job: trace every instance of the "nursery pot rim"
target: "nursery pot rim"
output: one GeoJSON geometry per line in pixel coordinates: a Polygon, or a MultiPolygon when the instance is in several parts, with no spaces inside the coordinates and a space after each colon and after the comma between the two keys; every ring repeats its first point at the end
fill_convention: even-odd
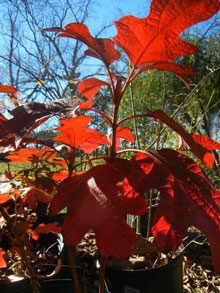
{"type": "Polygon", "coordinates": [[[170,260],[165,264],[161,265],[157,267],[152,268],[148,268],[134,269],[125,269],[107,265],[106,269],[109,270],[113,270],[119,273],[127,272],[125,273],[128,274],[134,274],[135,272],[139,273],[148,271],[150,272],[166,270],[166,268],[170,266],[172,267],[178,264],[181,259],[183,258],[184,246],[182,243],[176,251],[177,253],[175,257],[170,260]]]}

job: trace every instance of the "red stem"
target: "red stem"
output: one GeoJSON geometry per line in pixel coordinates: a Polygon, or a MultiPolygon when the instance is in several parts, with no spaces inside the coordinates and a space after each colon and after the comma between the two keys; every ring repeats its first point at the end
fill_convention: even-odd
{"type": "Polygon", "coordinates": [[[86,110],[94,112],[99,114],[100,115],[112,126],[112,122],[110,118],[102,112],[96,109],[90,108],[86,109],[86,110]]]}

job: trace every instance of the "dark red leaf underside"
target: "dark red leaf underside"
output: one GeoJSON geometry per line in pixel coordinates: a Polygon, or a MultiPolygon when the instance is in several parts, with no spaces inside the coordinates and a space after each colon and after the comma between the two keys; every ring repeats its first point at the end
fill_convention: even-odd
{"type": "Polygon", "coordinates": [[[27,205],[34,209],[35,207],[36,209],[37,204],[39,201],[45,203],[45,204],[49,204],[51,200],[51,196],[46,192],[45,191],[38,188],[32,187],[28,187],[30,188],[26,188],[26,192],[25,196],[22,201],[24,205],[27,205]]]}
{"type": "Polygon", "coordinates": [[[154,223],[152,231],[155,238],[160,249],[164,251],[174,250],[179,246],[186,235],[188,227],[192,226],[196,227],[206,234],[211,246],[213,263],[217,271],[220,271],[220,251],[219,247],[220,239],[220,193],[214,189],[212,185],[203,172],[200,167],[189,158],[173,150],[165,149],[167,150],[153,151],[148,154],[139,154],[131,160],[133,167],[128,175],[125,183],[125,189],[128,193],[132,188],[140,195],[153,188],[160,191],[161,199],[154,219],[154,223]]]}
{"type": "Polygon", "coordinates": [[[136,237],[134,232],[124,221],[125,214],[129,211],[135,213],[136,208],[128,204],[130,202],[122,195],[122,188],[119,183],[123,180],[124,176],[115,168],[109,164],[99,166],[95,167],[80,175],[75,175],[71,178],[65,180],[62,184],[59,192],[52,201],[50,209],[52,213],[57,213],[66,206],[68,207],[68,216],[64,223],[63,230],[65,243],[72,246],[76,246],[83,237],[86,232],[90,229],[95,230],[97,245],[102,256],[107,256],[112,255],[119,258],[125,258],[130,255],[132,245],[136,237]]]}

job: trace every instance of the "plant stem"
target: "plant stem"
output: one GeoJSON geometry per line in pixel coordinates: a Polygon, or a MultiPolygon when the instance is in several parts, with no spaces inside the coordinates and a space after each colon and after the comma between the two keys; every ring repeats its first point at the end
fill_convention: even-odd
{"type": "MultiPolygon", "coordinates": [[[[135,104],[133,91],[132,84],[130,84],[129,87],[130,97],[132,112],[132,116],[135,116],[136,115],[135,104]]],[[[140,142],[138,132],[138,128],[136,119],[134,119],[134,126],[135,134],[137,143],[137,147],[138,149],[142,148],[140,146],[140,142]]],[[[135,146],[136,148],[136,145],[135,146]]]]}
{"type": "Polygon", "coordinates": [[[76,270],[75,261],[75,257],[76,253],[75,252],[75,248],[69,247],[67,248],[68,252],[68,256],[70,265],[73,278],[74,284],[74,292],[76,293],[80,293],[80,289],[78,279],[78,275],[76,270]]]}
{"type": "Polygon", "coordinates": [[[151,224],[152,210],[152,200],[153,192],[151,189],[149,193],[148,208],[148,218],[147,229],[147,233],[146,238],[149,239],[150,235],[151,224]]]}
{"type": "Polygon", "coordinates": [[[120,103],[118,103],[118,104],[114,106],[114,112],[112,124],[112,137],[111,141],[110,156],[111,160],[113,161],[116,154],[116,140],[117,128],[118,124],[117,126],[118,112],[120,103]]]}
{"type": "Polygon", "coordinates": [[[104,289],[105,285],[104,286],[105,274],[106,260],[105,258],[101,258],[100,274],[99,277],[99,293],[104,293],[104,289]]]}

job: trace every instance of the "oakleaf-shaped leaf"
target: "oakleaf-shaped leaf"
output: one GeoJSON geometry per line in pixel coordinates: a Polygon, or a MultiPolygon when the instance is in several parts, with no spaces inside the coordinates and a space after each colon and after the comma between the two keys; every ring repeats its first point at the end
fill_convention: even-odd
{"type": "Polygon", "coordinates": [[[212,168],[213,163],[215,159],[213,155],[209,152],[200,144],[195,141],[193,137],[189,133],[184,130],[184,128],[173,119],[166,114],[162,109],[161,109],[153,111],[149,115],[149,117],[153,117],[164,123],[172,129],[181,136],[188,145],[195,156],[197,156],[207,167],[212,168]]]}
{"type": "Polygon", "coordinates": [[[153,0],[151,6],[149,15],[145,18],[139,18],[132,16],[126,16],[116,21],[116,27],[118,32],[114,40],[126,53],[135,67],[153,62],[171,62],[176,58],[187,55],[196,53],[197,49],[195,46],[180,39],[179,35],[185,30],[196,23],[206,20],[216,13],[220,9],[220,4],[218,0],[198,0],[194,1],[188,0],[153,0]]]}
{"type": "Polygon", "coordinates": [[[82,149],[85,153],[90,153],[96,149],[102,144],[107,144],[108,142],[106,136],[104,135],[100,132],[93,129],[91,129],[87,128],[88,124],[91,122],[92,118],[88,116],[80,116],[72,118],[65,120],[60,120],[61,126],[57,129],[62,133],[60,136],[53,138],[54,141],[58,141],[70,146],[70,147],[74,148],[78,148],[82,149]]]}
{"type": "MultiPolygon", "coordinates": [[[[110,164],[106,164],[94,167],[88,171],[80,175],[76,175],[63,181],[60,187],[60,191],[52,200],[50,209],[52,213],[57,213],[66,206],[68,207],[68,215],[64,223],[63,228],[64,239],[65,243],[72,246],[76,246],[87,232],[91,229],[95,232],[97,245],[102,256],[107,256],[112,255],[119,258],[125,258],[130,255],[132,245],[136,237],[134,231],[124,222],[124,217],[127,212],[127,199],[123,196],[122,189],[119,183],[125,176],[110,164]]],[[[130,205],[129,210],[135,213],[135,208],[132,210],[133,205],[130,205]]]]}
{"type": "Polygon", "coordinates": [[[58,37],[64,37],[73,38],[78,40],[82,42],[88,46],[88,50],[85,51],[85,55],[88,55],[101,60],[108,66],[120,57],[120,53],[114,48],[114,44],[112,40],[108,39],[98,38],[94,38],[90,33],[86,25],[82,23],[71,23],[67,25],[66,25],[64,29],[60,28],[53,28],[43,29],[46,31],[50,31],[59,32],[58,37]]]}
{"type": "Polygon", "coordinates": [[[206,234],[211,246],[213,262],[216,270],[220,271],[220,255],[219,251],[220,235],[220,193],[214,189],[212,185],[199,166],[189,158],[175,151],[168,149],[157,151],[152,151],[147,154],[137,154],[131,161],[133,168],[127,176],[126,189],[129,190],[133,187],[134,190],[140,194],[151,189],[156,189],[160,191],[161,199],[154,218],[154,223],[152,231],[159,248],[164,251],[175,250],[181,243],[187,234],[188,227],[192,226],[196,227],[206,234]]]}
{"type": "Polygon", "coordinates": [[[101,86],[109,86],[109,84],[108,83],[103,81],[96,78],[87,78],[79,83],[77,87],[78,92],[82,95],[89,99],[93,98],[94,95],[100,90],[101,86]]]}
{"type": "Polygon", "coordinates": [[[40,157],[42,155],[42,151],[38,150],[35,148],[23,148],[16,151],[12,151],[7,155],[7,159],[11,161],[12,162],[32,162],[36,159],[40,157]]]}

